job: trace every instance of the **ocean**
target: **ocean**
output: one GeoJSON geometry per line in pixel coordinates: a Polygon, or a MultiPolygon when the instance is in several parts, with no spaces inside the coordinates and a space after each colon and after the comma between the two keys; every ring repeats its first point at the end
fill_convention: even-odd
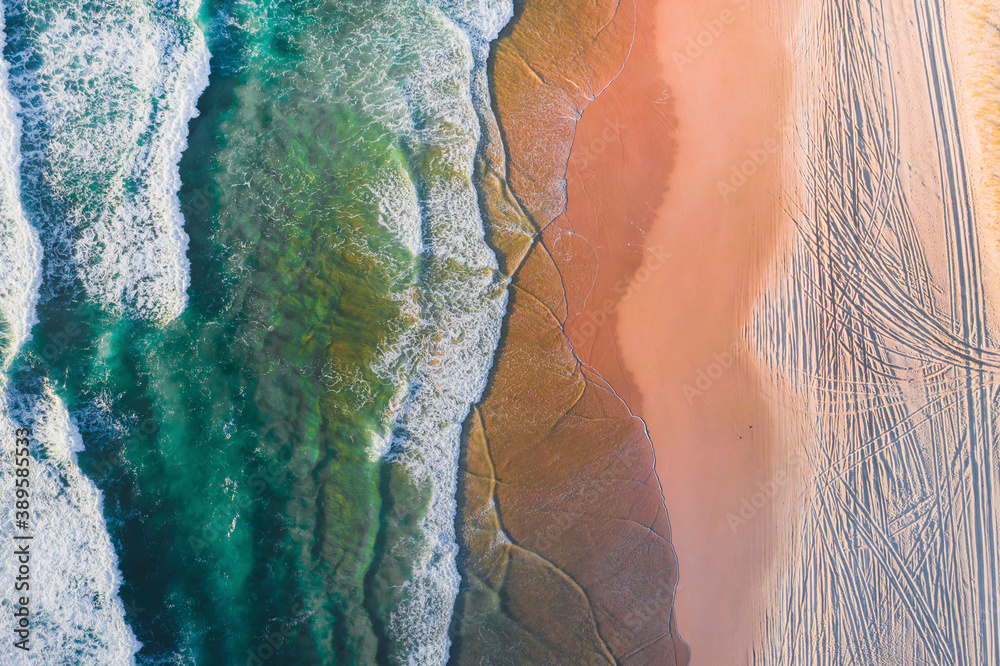
{"type": "MultiPolygon", "coordinates": [[[[15,531],[14,432],[29,428],[32,459],[33,652],[0,641],[3,664],[441,664],[449,657],[448,631],[458,589],[455,499],[462,425],[486,385],[507,304],[507,281],[487,240],[473,171],[483,123],[493,122],[485,70],[491,42],[513,15],[510,2],[371,2],[51,2],[19,0],[4,4],[4,60],[0,73],[0,327],[3,365],[0,419],[3,529],[15,531]]],[[[0,576],[13,577],[12,562],[2,562],[0,576]]],[[[14,602],[4,589],[4,613],[14,602]]]]}

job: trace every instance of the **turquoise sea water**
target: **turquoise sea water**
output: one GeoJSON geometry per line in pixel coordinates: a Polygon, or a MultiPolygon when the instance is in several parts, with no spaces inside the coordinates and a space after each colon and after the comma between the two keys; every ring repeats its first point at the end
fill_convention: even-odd
{"type": "MultiPolygon", "coordinates": [[[[63,4],[18,0],[5,6],[9,103],[6,126],[18,150],[7,157],[2,229],[12,251],[0,263],[14,288],[0,293],[8,361],[2,387],[10,425],[35,428],[34,455],[54,481],[35,498],[46,590],[38,612],[52,660],[28,663],[251,664],[444,663],[448,653],[447,631],[456,593],[454,497],[461,423],[485,384],[506,302],[494,255],[485,241],[472,174],[482,114],[489,113],[483,80],[488,44],[511,15],[507,5],[352,0],[348,2],[225,1],[196,4],[97,2],[63,4]],[[97,574],[64,556],[85,547],[100,555],[97,574]],[[31,339],[19,336],[37,318],[31,339]]],[[[24,658],[3,647],[4,664],[24,658]]]]}

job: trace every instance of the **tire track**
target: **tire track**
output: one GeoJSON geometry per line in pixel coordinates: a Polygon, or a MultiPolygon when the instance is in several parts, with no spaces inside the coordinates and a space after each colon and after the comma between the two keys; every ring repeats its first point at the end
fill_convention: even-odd
{"type": "Polygon", "coordinates": [[[786,255],[779,259],[745,334],[783,412],[792,416],[790,439],[810,465],[797,501],[796,520],[783,530],[760,626],[760,639],[747,660],[754,664],[930,664],[996,666],[1000,657],[995,476],[1000,358],[984,292],[977,222],[949,57],[943,0],[886,3],[879,0],[821,0],[803,8],[797,42],[797,115],[784,155],[797,176],[796,188],[782,195],[794,230],[786,255]]]}

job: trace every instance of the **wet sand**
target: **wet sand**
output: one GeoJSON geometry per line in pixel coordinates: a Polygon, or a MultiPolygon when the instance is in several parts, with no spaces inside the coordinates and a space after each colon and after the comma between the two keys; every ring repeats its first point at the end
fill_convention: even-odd
{"type": "Polygon", "coordinates": [[[656,2],[637,3],[637,29],[626,66],[611,84],[587,107],[577,127],[566,173],[567,210],[546,229],[545,240],[567,285],[568,313],[566,331],[578,358],[607,381],[635,413],[641,412],[642,397],[624,364],[616,335],[619,308],[625,299],[671,259],[672,249],[666,244],[646,249],[646,237],[664,200],[674,164],[676,120],[673,100],[660,64],[654,25],[656,2]]]}
{"type": "Polygon", "coordinates": [[[675,605],[678,628],[692,650],[692,664],[742,663],[750,646],[773,526],[771,506],[784,500],[786,466],[772,464],[772,449],[781,446],[742,339],[750,308],[779,237],[780,147],[788,67],[783,35],[770,22],[786,26],[790,19],[770,8],[727,0],[710,3],[662,2],[642,16],[628,66],[585,111],[579,123],[567,173],[567,210],[547,231],[548,244],[567,284],[569,318],[565,328],[577,356],[609,383],[648,427],[681,572],[675,605]]]}
{"type": "MultiPolygon", "coordinates": [[[[745,662],[760,604],[760,588],[770,555],[774,505],[783,501],[785,467],[774,463],[774,452],[784,458],[781,441],[742,338],[754,299],[781,233],[781,126],[785,110],[788,65],[783,32],[791,17],[778,13],[778,3],[714,2],[664,2],[659,5],[656,24],[660,60],[677,116],[676,160],[664,202],[656,208],[655,222],[645,240],[647,271],[632,281],[632,294],[621,303],[615,332],[625,364],[641,397],[641,410],[652,441],[681,571],[675,608],[681,633],[692,649],[692,664],[736,664],[745,662]]],[[[629,181],[635,186],[657,187],[645,177],[643,163],[635,161],[629,181]]],[[[652,150],[637,132],[633,150],[652,150]]],[[[636,192],[619,189],[620,202],[636,198],[636,192]]]]}
{"type": "MultiPolygon", "coordinates": [[[[452,634],[455,663],[688,664],[687,648],[678,634],[673,609],[677,566],[650,443],[643,424],[598,371],[574,351],[568,319],[587,299],[600,259],[583,236],[570,229],[566,215],[566,173],[572,147],[578,146],[577,122],[621,75],[623,65],[656,75],[655,52],[647,38],[637,51],[635,27],[651,25],[651,1],[635,5],[584,0],[576,3],[525,2],[497,44],[490,68],[499,127],[486,126],[485,148],[478,178],[491,242],[500,252],[503,269],[511,276],[510,301],[503,338],[486,393],[467,424],[458,493],[461,589],[452,634]]],[[[672,156],[666,142],[651,168],[661,187],[672,156]]],[[[602,137],[596,160],[606,158],[618,132],[616,127],[597,130],[602,137]]],[[[640,260],[641,235],[631,235],[634,244],[620,253],[633,270],[640,260]]],[[[627,282],[630,272],[615,279],[627,282]]]]}

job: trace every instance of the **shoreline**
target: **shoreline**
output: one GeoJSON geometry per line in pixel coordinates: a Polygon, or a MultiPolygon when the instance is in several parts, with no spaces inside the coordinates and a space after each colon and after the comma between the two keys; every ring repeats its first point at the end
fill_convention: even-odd
{"type": "Polygon", "coordinates": [[[675,163],[677,122],[673,101],[659,61],[653,24],[657,0],[636,2],[637,27],[629,57],[620,74],[586,108],[577,124],[566,170],[567,209],[545,231],[546,242],[567,285],[567,316],[565,330],[577,357],[610,385],[636,415],[641,411],[642,396],[624,362],[615,332],[622,305],[673,257],[668,243],[646,250],[645,241],[668,190],[675,163]]]}
{"type": "MultiPolygon", "coordinates": [[[[577,357],[565,324],[590,291],[585,263],[566,263],[581,256],[574,244],[582,238],[560,221],[567,206],[565,177],[570,155],[580,136],[577,123],[617,80],[632,49],[636,18],[629,6],[611,2],[550,5],[531,1],[518,5],[515,18],[495,45],[490,67],[493,106],[498,126],[486,137],[480,185],[490,227],[488,236],[512,280],[502,339],[486,392],[466,424],[458,497],[462,585],[452,629],[452,658],[473,661],[502,650],[527,664],[572,657],[575,663],[688,663],[688,649],[678,635],[673,606],[677,566],[646,427],[595,370],[577,357]]],[[[641,259],[641,244],[632,255],[641,259]]]]}

